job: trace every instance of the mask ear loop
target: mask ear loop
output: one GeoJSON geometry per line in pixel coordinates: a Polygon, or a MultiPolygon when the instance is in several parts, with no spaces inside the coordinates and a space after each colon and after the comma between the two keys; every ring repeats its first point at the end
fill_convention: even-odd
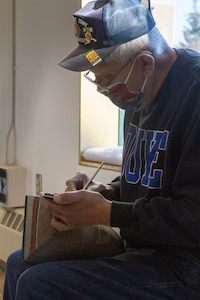
{"type": "Polygon", "coordinates": [[[125,85],[129,79],[130,76],[135,65],[137,57],[136,56],[135,60],[134,60],[130,70],[129,71],[129,72],[124,82],[125,85]]]}
{"type": "Polygon", "coordinates": [[[145,85],[146,87],[147,79],[149,78],[145,77],[141,90],[141,93],[145,92],[144,91],[145,85]]]}
{"type": "MultiPolygon", "coordinates": [[[[124,82],[125,85],[128,81],[134,67],[137,59],[137,57],[136,57],[127,76],[124,82]]],[[[144,89],[147,81],[147,77],[146,77],[142,86],[141,92],[143,92],[144,89]]],[[[152,55],[152,53],[150,51],[146,50],[140,52],[142,53],[146,53],[150,55],[152,55]]]]}

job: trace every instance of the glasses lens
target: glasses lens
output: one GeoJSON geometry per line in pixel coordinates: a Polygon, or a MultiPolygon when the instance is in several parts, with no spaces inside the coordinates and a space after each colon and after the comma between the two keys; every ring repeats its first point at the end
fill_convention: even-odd
{"type": "Polygon", "coordinates": [[[85,74],[82,75],[89,81],[97,86],[98,93],[99,92],[105,94],[103,93],[107,92],[107,88],[99,84],[98,84],[95,82],[96,78],[94,74],[95,73],[93,73],[89,71],[90,72],[88,72],[85,74]]]}
{"type": "Polygon", "coordinates": [[[95,82],[95,77],[94,73],[90,72],[86,72],[88,73],[84,74],[84,77],[90,81],[91,82],[95,82]]]}

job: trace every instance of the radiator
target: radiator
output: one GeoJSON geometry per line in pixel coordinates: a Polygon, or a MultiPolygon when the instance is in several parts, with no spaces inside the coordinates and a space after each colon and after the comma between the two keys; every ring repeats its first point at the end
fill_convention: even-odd
{"type": "Polygon", "coordinates": [[[7,258],[11,252],[17,249],[22,247],[22,237],[23,233],[24,217],[24,209],[22,208],[8,208],[4,206],[0,206],[0,261],[6,262],[7,258]]]}

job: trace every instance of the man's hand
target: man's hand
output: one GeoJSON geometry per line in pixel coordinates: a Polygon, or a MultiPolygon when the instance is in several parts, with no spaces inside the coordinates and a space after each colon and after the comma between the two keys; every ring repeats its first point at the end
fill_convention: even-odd
{"type": "Polygon", "coordinates": [[[76,191],[67,192],[62,194],[55,194],[53,200],[48,200],[43,197],[44,201],[45,199],[46,206],[52,217],[51,223],[53,227],[59,231],[63,231],[68,229],[72,229],[84,226],[91,225],[101,224],[106,225],[110,225],[111,208],[112,202],[106,199],[99,193],[86,190],[80,190],[76,191]]]}
{"type": "MultiPolygon", "coordinates": [[[[75,176],[70,179],[66,181],[66,190],[64,191],[73,191],[83,189],[83,188],[87,182],[88,182],[89,178],[86,174],[82,172],[78,172],[75,176]]],[[[91,191],[95,191],[100,193],[106,198],[111,200],[115,198],[115,193],[114,188],[110,185],[103,184],[99,182],[93,180],[87,188],[87,190],[91,191]]]]}

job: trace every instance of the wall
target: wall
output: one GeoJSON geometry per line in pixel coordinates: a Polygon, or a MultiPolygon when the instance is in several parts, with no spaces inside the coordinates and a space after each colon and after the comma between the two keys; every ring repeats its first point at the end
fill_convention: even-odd
{"type": "Polygon", "coordinates": [[[10,122],[9,117],[10,105],[9,101],[10,95],[10,76],[9,61],[10,55],[9,57],[10,49],[10,8],[9,1],[4,0],[0,0],[0,106],[0,162],[2,162],[5,156],[5,148],[6,130],[8,130],[9,122],[10,122]]]}
{"type": "MultiPolygon", "coordinates": [[[[76,44],[73,32],[73,22],[72,15],[80,6],[80,0],[16,0],[16,116],[16,163],[27,168],[27,193],[35,193],[35,173],[42,174],[44,191],[55,192],[63,191],[65,187],[65,180],[80,170],[84,171],[91,175],[95,169],[78,165],[79,145],[79,74],[65,70],[58,66],[58,63],[76,44]]],[[[5,137],[7,133],[11,116],[10,108],[11,104],[10,88],[10,79],[9,75],[10,61],[8,57],[0,57],[0,62],[5,61],[0,70],[0,79],[5,82],[0,82],[3,92],[0,96],[1,107],[0,112],[0,164],[4,163],[5,151],[5,137]]],[[[6,47],[10,49],[10,41],[7,34],[9,23],[4,16],[9,15],[9,6],[10,0],[0,0],[0,21],[4,17],[4,29],[0,37],[6,47]]],[[[97,175],[97,180],[105,182],[109,181],[119,173],[113,171],[103,170],[97,175]]],[[[9,54],[4,50],[0,55],[9,54]]],[[[2,44],[0,40],[0,49],[2,44]]],[[[10,157],[12,161],[12,152],[10,157]]],[[[12,135],[11,143],[12,148],[12,135]]]]}

